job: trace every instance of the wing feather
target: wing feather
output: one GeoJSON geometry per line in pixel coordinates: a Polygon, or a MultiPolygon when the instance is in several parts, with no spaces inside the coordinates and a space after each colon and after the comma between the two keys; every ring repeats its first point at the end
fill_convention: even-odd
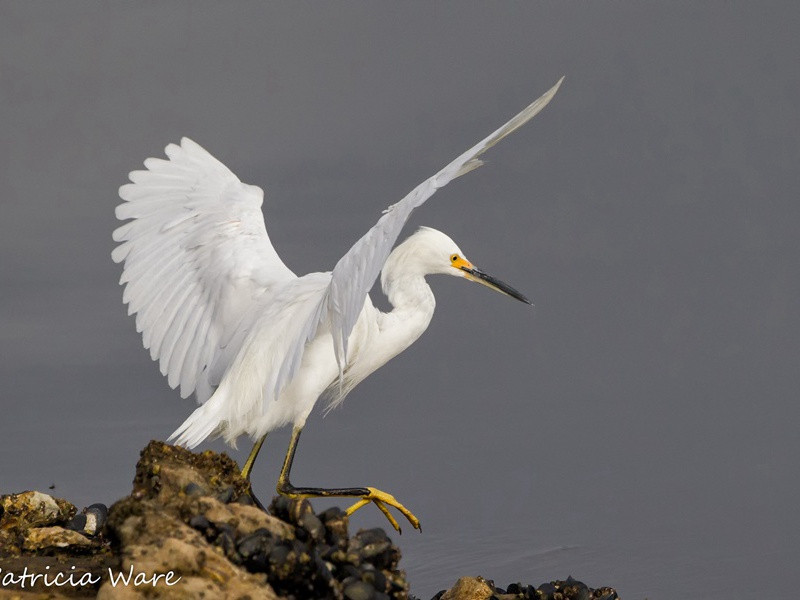
{"type": "Polygon", "coordinates": [[[301,328],[295,329],[292,343],[288,344],[274,381],[273,397],[277,398],[280,392],[292,379],[299,369],[306,343],[311,340],[322,325],[329,326],[334,341],[334,349],[340,372],[339,381],[343,381],[343,370],[347,360],[347,342],[363,307],[367,294],[377,278],[393,246],[412,211],[423,203],[439,189],[451,181],[483,164],[478,157],[502,139],[526,123],[549,103],[563,82],[563,76],[551,89],[498,129],[450,163],[436,174],[421,183],[400,201],[387,209],[378,221],[336,264],[327,287],[321,290],[320,298],[301,328]]]}
{"type": "Polygon", "coordinates": [[[174,357],[175,349],[181,336],[190,333],[183,330],[188,318],[193,314],[197,298],[202,295],[198,292],[196,283],[191,283],[181,293],[178,300],[174,303],[175,307],[171,313],[169,319],[164,320],[165,328],[165,333],[159,348],[161,373],[168,377],[169,385],[174,388],[181,373],[170,372],[169,367],[171,361],[174,357]]]}
{"type": "Polygon", "coordinates": [[[213,304],[206,297],[204,310],[202,312],[198,311],[199,317],[193,335],[187,336],[188,342],[188,350],[180,369],[181,376],[180,387],[180,393],[183,398],[188,397],[192,392],[195,383],[198,379],[202,367],[201,354],[203,350],[205,341],[208,334],[213,313],[213,304]]]}
{"type": "Polygon", "coordinates": [[[389,208],[372,229],[354,244],[335,266],[327,293],[327,306],[320,318],[328,318],[333,333],[336,356],[340,367],[340,375],[347,356],[347,341],[363,307],[366,296],[377,278],[393,246],[412,211],[423,203],[439,189],[454,179],[482,165],[479,157],[487,150],[526,123],[546,106],[558,90],[564,78],[562,77],[551,89],[498,129],[458,157],[437,173],[420,184],[399,202],[389,208]]]}
{"type": "Polygon", "coordinates": [[[128,176],[131,182],[120,187],[119,194],[124,203],[116,207],[116,218],[129,221],[114,230],[113,239],[120,244],[112,252],[113,261],[125,263],[120,281],[125,287],[123,298],[131,314],[136,314],[137,331],[142,332],[144,344],[173,388],[180,386],[181,396],[186,397],[194,392],[200,402],[205,401],[214,389],[208,378],[208,367],[220,354],[223,340],[230,339],[242,316],[258,297],[270,292],[273,287],[295,277],[278,256],[269,239],[261,211],[263,192],[257,187],[243,184],[228,168],[192,140],[183,137],[180,144],[169,144],[164,151],[168,159],[149,158],[144,161],[145,170],[134,171],[128,176]]]}

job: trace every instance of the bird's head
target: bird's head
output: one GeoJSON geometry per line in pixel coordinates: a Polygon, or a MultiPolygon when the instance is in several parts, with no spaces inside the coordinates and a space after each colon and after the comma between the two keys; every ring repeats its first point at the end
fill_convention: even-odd
{"type": "Polygon", "coordinates": [[[447,235],[435,229],[426,227],[421,228],[395,249],[390,259],[398,267],[401,263],[404,269],[429,274],[442,274],[460,277],[476,282],[528,304],[532,304],[526,297],[514,288],[477,268],[468,260],[454,241],[447,235]]]}

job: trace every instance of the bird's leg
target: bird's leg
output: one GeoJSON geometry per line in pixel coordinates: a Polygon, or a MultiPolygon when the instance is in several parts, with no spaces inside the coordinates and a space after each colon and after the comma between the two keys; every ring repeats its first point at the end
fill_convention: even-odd
{"type": "Polygon", "coordinates": [[[415,528],[421,531],[420,522],[414,514],[395,499],[392,495],[372,487],[338,488],[295,487],[290,482],[289,477],[298,441],[303,427],[294,427],[290,443],[278,481],[276,489],[278,493],[294,499],[299,498],[328,497],[360,497],[359,501],[346,510],[346,514],[350,515],[360,508],[373,501],[397,531],[401,532],[400,526],[388,510],[387,505],[395,508],[402,513],[415,528]]]}
{"type": "Polygon", "coordinates": [[[248,485],[248,494],[258,508],[266,512],[265,508],[252,491],[252,486],[250,481],[250,477],[255,460],[267,436],[266,434],[256,441],[241,471],[241,475],[246,481],[248,485]]]}
{"type": "Polygon", "coordinates": [[[249,482],[253,466],[257,456],[267,436],[266,434],[258,439],[255,443],[241,471],[241,475],[245,480],[249,482]]]}

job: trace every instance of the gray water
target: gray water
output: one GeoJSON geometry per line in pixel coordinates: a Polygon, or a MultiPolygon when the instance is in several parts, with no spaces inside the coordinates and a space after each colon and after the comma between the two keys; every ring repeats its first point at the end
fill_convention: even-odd
{"type": "MultiPolygon", "coordinates": [[[[414,215],[408,231],[424,223],[450,233],[472,261],[533,297],[536,310],[453,278],[432,279],[439,307],[429,330],[413,347],[360,385],[339,411],[311,418],[298,451],[293,480],[304,485],[375,485],[393,493],[422,519],[424,533],[407,532],[400,540],[413,593],[426,598],[464,574],[534,583],[571,574],[593,586],[615,585],[625,599],[789,597],[800,556],[798,390],[800,268],[798,183],[800,8],[790,3],[710,3],[663,6],[635,3],[179,3],[0,2],[0,403],[0,492],[48,488],[78,504],[113,501],[128,492],[138,452],[151,438],[165,439],[194,407],[171,392],[144,350],[121,301],[118,268],[109,259],[117,188],[146,156],[159,156],[167,143],[189,134],[247,181],[267,189],[266,222],[277,250],[296,273],[329,269],[386,207],[566,75],[559,95],[533,122],[490,152],[487,166],[448,186],[414,215]]],[[[289,436],[283,430],[271,435],[255,471],[256,492],[269,497],[289,436]]],[[[368,506],[354,517],[354,527],[387,526],[379,512],[368,506]]],[[[243,461],[247,442],[232,456],[243,461]]]]}

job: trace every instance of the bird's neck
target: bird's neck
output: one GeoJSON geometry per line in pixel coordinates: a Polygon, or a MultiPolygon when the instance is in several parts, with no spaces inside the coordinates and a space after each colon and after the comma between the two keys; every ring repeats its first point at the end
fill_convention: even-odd
{"type": "Polygon", "coordinates": [[[405,273],[399,276],[385,278],[383,282],[383,290],[394,309],[393,313],[419,312],[432,315],[435,307],[435,299],[432,291],[422,274],[405,273]]]}
{"type": "Polygon", "coordinates": [[[435,300],[432,290],[421,273],[406,272],[394,273],[389,272],[383,279],[383,289],[393,307],[392,311],[381,316],[380,325],[382,344],[392,348],[392,355],[397,354],[412,344],[427,328],[433,315],[435,307],[435,300]]]}
{"type": "Polygon", "coordinates": [[[429,271],[419,253],[415,251],[415,246],[408,240],[391,252],[384,264],[381,274],[381,285],[384,293],[394,308],[393,313],[411,313],[418,312],[428,314],[428,322],[435,307],[435,300],[432,291],[425,278],[429,271]]]}
{"type": "Polygon", "coordinates": [[[340,402],[348,391],[373,372],[413,344],[425,330],[430,322],[435,308],[434,296],[423,275],[410,275],[406,274],[400,277],[383,277],[383,289],[394,309],[387,313],[380,312],[368,299],[359,322],[363,325],[356,330],[363,341],[359,344],[351,343],[351,347],[359,347],[358,352],[348,365],[345,375],[347,383],[344,393],[340,392],[332,401],[331,407],[340,402]]]}

